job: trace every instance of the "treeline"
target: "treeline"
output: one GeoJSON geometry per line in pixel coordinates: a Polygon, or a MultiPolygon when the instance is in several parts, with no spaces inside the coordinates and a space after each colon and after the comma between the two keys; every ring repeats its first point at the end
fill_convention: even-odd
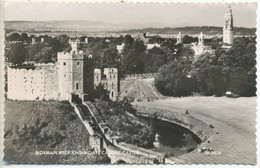
{"type": "MultiPolygon", "coordinates": [[[[160,68],[159,73],[155,80],[155,86],[163,94],[171,96],[186,96],[191,95],[194,93],[200,93],[204,95],[215,95],[219,96],[224,95],[227,91],[231,91],[234,94],[241,96],[254,96],[256,91],[256,52],[256,43],[246,38],[236,38],[231,49],[225,49],[220,46],[218,46],[214,52],[206,52],[191,61],[187,61],[187,59],[177,59],[167,64],[160,68]]],[[[187,55],[184,54],[182,58],[183,58],[187,55]]]]}
{"type": "Polygon", "coordinates": [[[9,36],[6,37],[6,41],[18,41],[18,43],[6,44],[5,56],[7,60],[14,64],[20,64],[24,62],[25,61],[41,63],[45,63],[54,62],[57,60],[57,52],[65,51],[70,49],[69,41],[69,37],[66,35],[61,35],[54,38],[47,36],[38,36],[40,37],[29,36],[25,33],[20,34],[16,33],[14,33],[9,36]],[[32,43],[32,38],[35,38],[35,43],[32,43]],[[41,39],[42,38],[45,40],[41,41],[41,39]]]}
{"type": "MultiPolygon", "coordinates": [[[[167,34],[171,35],[172,34],[178,36],[176,35],[180,32],[182,32],[182,34],[189,34],[191,35],[198,34],[202,31],[203,33],[207,35],[211,35],[222,34],[223,32],[223,27],[207,26],[190,26],[186,27],[178,27],[174,28],[170,27],[160,28],[153,28],[135,29],[126,31],[122,31],[122,32],[131,34],[135,34],[139,33],[148,32],[152,34],[167,34]]],[[[248,35],[255,36],[256,28],[251,28],[235,27],[234,30],[234,35],[244,35],[242,36],[248,35]]]]}

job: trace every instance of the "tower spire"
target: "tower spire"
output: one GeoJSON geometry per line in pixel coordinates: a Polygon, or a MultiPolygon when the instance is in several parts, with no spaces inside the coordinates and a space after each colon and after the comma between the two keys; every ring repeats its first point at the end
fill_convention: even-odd
{"type": "Polygon", "coordinates": [[[223,35],[223,43],[229,44],[229,45],[233,44],[233,19],[232,10],[230,4],[229,4],[225,12],[224,19],[223,35]]]}

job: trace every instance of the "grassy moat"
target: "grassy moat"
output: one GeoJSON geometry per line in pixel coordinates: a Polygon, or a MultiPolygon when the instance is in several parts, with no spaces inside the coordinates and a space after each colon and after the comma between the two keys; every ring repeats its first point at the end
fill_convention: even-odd
{"type": "Polygon", "coordinates": [[[12,163],[37,164],[41,163],[56,164],[62,163],[73,164],[97,164],[108,163],[110,162],[108,157],[104,155],[95,155],[91,150],[89,143],[89,135],[84,126],[74,112],[74,110],[68,102],[48,101],[17,101],[5,100],[5,125],[4,129],[5,133],[4,150],[4,159],[6,163],[12,163]],[[37,155],[35,154],[40,151],[50,151],[52,154],[37,155]],[[74,153],[60,154],[58,153],[65,151],[74,151],[74,153]]]}

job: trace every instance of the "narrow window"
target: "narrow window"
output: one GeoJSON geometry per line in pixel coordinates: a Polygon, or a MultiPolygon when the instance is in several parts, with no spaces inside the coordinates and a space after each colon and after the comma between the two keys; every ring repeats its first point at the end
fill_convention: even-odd
{"type": "Polygon", "coordinates": [[[80,65],[80,62],[77,62],[77,65],[80,65]]]}
{"type": "Polygon", "coordinates": [[[97,81],[98,79],[98,74],[96,77],[97,81]]]}
{"type": "Polygon", "coordinates": [[[78,90],[78,83],[76,83],[76,90],[78,90]]]}
{"type": "Polygon", "coordinates": [[[112,99],[114,96],[114,92],[112,90],[111,95],[112,99]]]}
{"type": "Polygon", "coordinates": [[[114,78],[115,80],[115,76],[114,74],[114,78]]]}
{"type": "Polygon", "coordinates": [[[64,67],[66,64],[66,62],[63,62],[64,67]]]}

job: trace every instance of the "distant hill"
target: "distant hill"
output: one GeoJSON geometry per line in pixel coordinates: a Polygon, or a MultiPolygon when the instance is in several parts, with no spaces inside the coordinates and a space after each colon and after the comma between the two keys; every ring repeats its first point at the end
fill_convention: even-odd
{"type": "MultiPolygon", "coordinates": [[[[200,32],[204,32],[202,33],[209,36],[222,35],[223,33],[223,27],[205,26],[199,27],[195,26],[197,27],[180,27],[172,28],[168,27],[164,28],[153,28],[135,29],[123,31],[122,32],[131,34],[147,32],[150,34],[173,34],[177,35],[180,31],[183,35],[196,35],[200,33],[200,32]]],[[[256,28],[249,28],[235,27],[234,30],[234,35],[241,36],[254,36],[256,32],[256,28]]]]}
{"type": "MultiPolygon", "coordinates": [[[[93,21],[5,21],[5,29],[7,33],[13,31],[37,32],[56,32],[60,31],[69,32],[77,31],[82,32],[100,32],[119,33],[140,34],[144,32],[148,32],[151,34],[168,34],[175,35],[179,33],[177,32],[182,32],[183,35],[187,34],[188,35],[198,35],[201,31],[206,35],[212,36],[217,35],[222,35],[222,27],[205,26],[199,27],[179,27],[171,28],[173,27],[158,28],[160,25],[156,25],[157,28],[145,28],[144,29],[145,25],[139,24],[113,24],[101,22],[93,21]]],[[[255,35],[256,28],[243,28],[239,27],[234,29],[234,35],[244,36],[255,35]]]]}
{"type": "Polygon", "coordinates": [[[126,26],[113,24],[106,23],[93,21],[5,21],[5,29],[11,30],[28,31],[77,31],[75,30],[82,31],[89,31],[93,32],[98,31],[106,31],[104,30],[115,31],[122,30],[127,28],[126,26]]]}

